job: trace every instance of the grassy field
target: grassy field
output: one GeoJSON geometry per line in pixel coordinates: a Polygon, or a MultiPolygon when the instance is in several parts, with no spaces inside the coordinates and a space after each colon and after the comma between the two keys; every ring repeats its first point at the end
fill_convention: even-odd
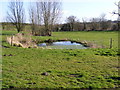
{"type": "MultiPolygon", "coordinates": [[[[82,32],[53,32],[52,36],[51,37],[49,36],[33,36],[32,38],[35,40],[42,41],[50,39],[54,40],[67,39],[78,41],[86,41],[97,44],[98,45],[102,45],[107,47],[108,49],[110,45],[110,40],[112,37],[113,43],[112,41],[113,45],[113,48],[118,48],[118,31],[104,31],[100,32],[96,31],[86,32],[82,31],[84,32],[80,31],[82,32]]],[[[4,42],[6,38],[8,35],[13,35],[17,33],[16,31],[4,31],[2,32],[3,34],[2,38],[3,40],[4,42]]]]}
{"type": "Polygon", "coordinates": [[[94,31],[90,32],[86,32],[82,31],[84,32],[53,32],[53,35],[50,37],[38,37],[40,36],[36,37],[32,37],[35,39],[42,40],[50,39],[49,38],[54,40],[63,39],[68,39],[78,41],[86,41],[94,43],[98,45],[103,45],[109,48],[110,42],[110,38],[114,39],[113,40],[113,48],[118,48],[118,32],[117,31],[113,32],[108,31],[110,32],[105,31],[107,32],[100,32],[94,31]]]}
{"type": "Polygon", "coordinates": [[[34,39],[41,40],[53,39],[54,40],[63,39],[67,38],[68,39],[79,41],[84,41],[84,40],[96,43],[99,45],[103,44],[107,47],[109,47],[109,40],[111,37],[114,41],[113,42],[113,48],[111,49],[106,48],[102,49],[78,49],[66,50],[65,48],[64,50],[58,49],[50,49],[30,48],[13,47],[6,43],[5,41],[6,37],[16,33],[15,31],[3,31],[1,37],[2,35],[2,45],[9,47],[10,48],[2,48],[2,67],[3,71],[2,76],[2,84],[3,88],[55,88],[119,88],[120,81],[120,78],[118,74],[118,69],[120,68],[118,65],[118,32],[53,32],[53,36],[51,37],[36,36],[31,37],[34,39]],[[46,71],[47,75],[43,75],[46,71]]]}

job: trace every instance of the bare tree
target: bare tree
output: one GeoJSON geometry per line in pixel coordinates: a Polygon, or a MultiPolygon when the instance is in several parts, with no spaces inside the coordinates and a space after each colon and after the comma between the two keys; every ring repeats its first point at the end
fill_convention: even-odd
{"type": "Polygon", "coordinates": [[[31,24],[32,34],[32,35],[36,35],[36,20],[37,22],[36,17],[36,10],[34,4],[36,3],[32,2],[32,6],[30,2],[29,13],[29,20],[31,24]]]}
{"type": "Polygon", "coordinates": [[[115,2],[115,4],[118,8],[118,12],[113,12],[113,14],[117,14],[119,19],[120,15],[120,0],[117,5],[115,2]]]}
{"type": "Polygon", "coordinates": [[[91,22],[90,28],[93,30],[99,30],[100,25],[99,21],[100,23],[100,19],[98,18],[93,18],[90,20],[91,22]]]}
{"type": "Polygon", "coordinates": [[[109,28],[111,24],[107,21],[106,17],[106,13],[105,15],[104,13],[100,15],[100,26],[101,30],[105,30],[109,28]]]}
{"type": "Polygon", "coordinates": [[[21,0],[16,0],[13,2],[9,2],[9,4],[8,9],[9,7],[7,14],[7,21],[10,22],[15,25],[16,28],[18,32],[23,31],[25,18],[24,16],[25,14],[23,6],[23,2],[19,1],[21,0]]]}
{"type": "Polygon", "coordinates": [[[37,10],[37,16],[38,24],[40,24],[44,25],[45,32],[44,30],[45,34],[45,36],[51,36],[52,33],[52,29],[55,23],[57,23],[58,20],[59,22],[60,17],[59,17],[61,14],[61,2],[60,1],[52,0],[53,1],[49,0],[44,0],[46,1],[36,2],[37,10]]]}
{"type": "Polygon", "coordinates": [[[40,1],[36,1],[35,3],[31,3],[33,4],[29,7],[29,11],[30,21],[32,24],[32,32],[34,35],[38,35],[51,36],[54,25],[59,21],[60,17],[59,17],[61,14],[61,3],[60,1],[52,0],[53,1],[49,0],[41,0],[43,1],[38,2],[40,1]],[[34,7],[32,6],[35,5],[34,7]]]}
{"type": "Polygon", "coordinates": [[[68,24],[69,22],[70,30],[73,31],[74,31],[75,22],[77,21],[75,16],[69,16],[66,21],[67,21],[68,24]]]}
{"type": "Polygon", "coordinates": [[[43,35],[44,31],[45,30],[41,30],[44,28],[41,29],[42,26],[43,28],[43,26],[41,22],[42,22],[41,18],[42,20],[41,9],[38,2],[33,2],[31,3],[30,1],[30,5],[28,10],[29,12],[29,20],[31,24],[32,35],[38,36],[43,35]]]}
{"type": "Polygon", "coordinates": [[[87,22],[86,18],[82,18],[83,24],[83,30],[86,30],[87,29],[87,25],[86,20],[87,22]]]}
{"type": "Polygon", "coordinates": [[[113,12],[113,14],[117,14],[118,16],[118,23],[117,21],[118,30],[120,30],[120,0],[117,5],[115,2],[115,4],[118,8],[118,12],[113,12]]]}

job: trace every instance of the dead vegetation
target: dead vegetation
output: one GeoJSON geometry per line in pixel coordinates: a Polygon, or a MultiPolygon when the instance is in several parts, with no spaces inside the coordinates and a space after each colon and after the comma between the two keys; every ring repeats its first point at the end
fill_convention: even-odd
{"type": "Polygon", "coordinates": [[[101,46],[94,43],[90,42],[83,40],[85,41],[79,42],[85,46],[92,48],[105,48],[105,46],[101,45],[101,46]]]}
{"type": "Polygon", "coordinates": [[[18,34],[8,37],[7,38],[7,42],[12,46],[16,46],[26,48],[37,48],[37,46],[35,42],[33,42],[30,36],[30,35],[25,34],[21,33],[18,33],[18,34]]]}

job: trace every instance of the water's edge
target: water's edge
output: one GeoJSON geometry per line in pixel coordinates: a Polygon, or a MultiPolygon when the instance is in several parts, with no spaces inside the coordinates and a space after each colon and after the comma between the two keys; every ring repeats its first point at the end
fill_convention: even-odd
{"type": "Polygon", "coordinates": [[[54,49],[87,49],[87,47],[81,44],[81,43],[69,41],[58,41],[54,42],[50,42],[40,43],[37,45],[40,47],[48,47],[54,49]]]}

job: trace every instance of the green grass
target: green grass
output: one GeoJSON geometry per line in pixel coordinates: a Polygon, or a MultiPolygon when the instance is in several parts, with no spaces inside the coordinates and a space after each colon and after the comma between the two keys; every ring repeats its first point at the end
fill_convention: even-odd
{"type": "MultiPolygon", "coordinates": [[[[5,42],[2,43],[2,45],[10,47],[11,48],[2,48],[2,67],[3,71],[2,76],[2,84],[3,88],[55,88],[117,88],[120,83],[120,77],[118,74],[118,68],[120,68],[118,65],[118,57],[119,53],[118,52],[117,45],[118,36],[117,32],[54,32],[52,37],[41,37],[37,36],[36,38],[34,35],[33,39],[44,40],[46,40],[50,38],[54,40],[68,38],[68,39],[77,40],[84,40],[89,41],[98,40],[98,42],[104,37],[105,42],[104,40],[103,45],[108,46],[110,45],[106,42],[108,41],[109,43],[109,38],[113,38],[114,42],[113,47],[112,49],[79,49],[81,50],[75,49],[70,50],[68,49],[63,49],[65,50],[59,49],[48,49],[32,48],[24,49],[26,48],[17,47],[13,47],[8,44],[5,42]],[[48,72],[50,74],[47,76],[42,75],[43,71],[44,72],[48,72]],[[90,35],[92,36],[87,36],[90,35]]],[[[3,40],[1,41],[5,41],[6,36],[9,32],[9,35],[13,33],[11,32],[3,31],[4,34],[2,36],[3,40]]]]}
{"type": "Polygon", "coordinates": [[[116,56],[105,56],[95,55],[96,51],[88,49],[89,50],[59,50],[39,49],[33,49],[13,48],[9,48],[7,49],[3,49],[3,54],[2,52],[3,58],[3,88],[17,87],[20,88],[47,88],[57,88],[61,87],[66,88],[109,88],[119,87],[116,85],[120,82],[118,81],[120,78],[118,75],[118,57],[116,56]],[[50,75],[47,76],[41,75],[44,72],[48,72],[50,75]],[[12,54],[11,55],[11,56],[8,55],[12,54]]]}
{"type": "MultiPolygon", "coordinates": [[[[68,39],[78,41],[85,41],[89,42],[94,43],[101,46],[102,44],[102,46],[106,46],[108,49],[110,46],[110,40],[112,37],[113,43],[112,41],[113,45],[113,48],[118,48],[118,31],[100,31],[102,32],[98,31],[93,31],[89,32],[81,31],[79,32],[54,32],[53,31],[52,36],[33,36],[32,38],[35,40],[42,41],[50,39],[55,40],[64,39],[68,39]]],[[[17,31],[5,31],[5,30],[1,33],[3,33],[2,39],[3,39],[4,42],[5,40],[8,35],[12,35],[17,33],[17,31]]]]}
{"type": "Polygon", "coordinates": [[[38,36],[37,37],[33,37],[33,39],[42,40],[40,41],[44,40],[42,41],[49,39],[57,40],[60,39],[68,39],[78,41],[85,41],[89,42],[94,43],[101,46],[102,45],[108,47],[109,47],[110,43],[110,38],[114,39],[113,40],[113,48],[118,48],[118,32],[116,31],[112,31],[114,32],[109,31],[97,32],[99,31],[86,32],[82,31],[84,32],[80,31],[82,32],[53,32],[52,36],[50,37],[46,36],[42,37],[38,36]]]}

